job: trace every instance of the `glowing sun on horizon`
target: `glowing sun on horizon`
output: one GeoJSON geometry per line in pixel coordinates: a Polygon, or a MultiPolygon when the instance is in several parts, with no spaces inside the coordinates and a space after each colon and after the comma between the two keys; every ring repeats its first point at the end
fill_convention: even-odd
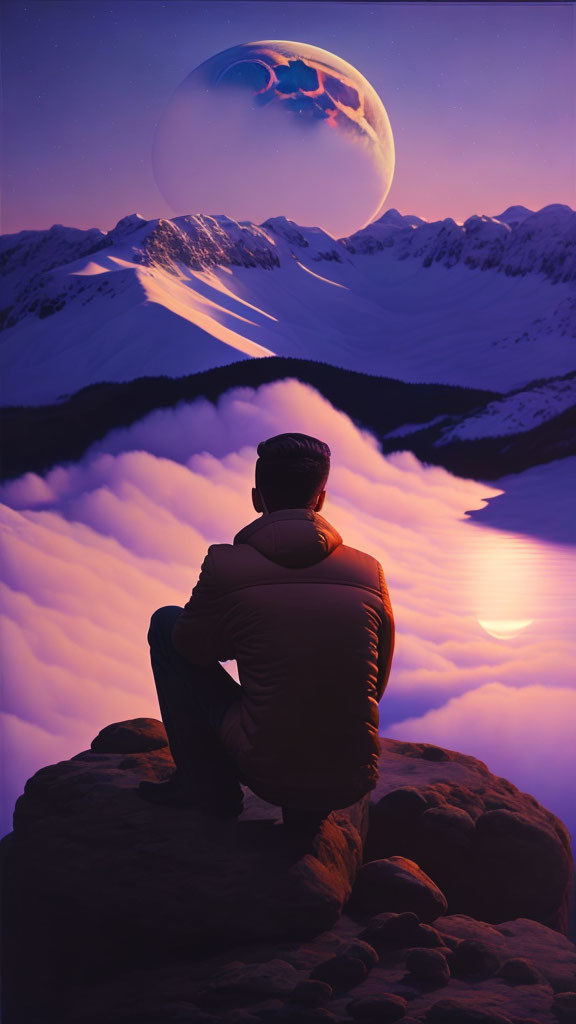
{"type": "Polygon", "coordinates": [[[498,639],[506,640],[515,638],[533,623],[534,619],[526,619],[492,620],[478,619],[480,626],[491,636],[498,639]]]}

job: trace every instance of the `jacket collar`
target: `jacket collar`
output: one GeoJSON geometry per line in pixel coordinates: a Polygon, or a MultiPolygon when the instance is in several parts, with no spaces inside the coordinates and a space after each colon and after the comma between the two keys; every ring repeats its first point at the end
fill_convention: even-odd
{"type": "Polygon", "coordinates": [[[334,526],[317,512],[304,508],[289,508],[262,515],[244,527],[235,535],[233,544],[249,544],[270,560],[288,567],[299,568],[321,561],[342,543],[342,537],[334,526]]]}

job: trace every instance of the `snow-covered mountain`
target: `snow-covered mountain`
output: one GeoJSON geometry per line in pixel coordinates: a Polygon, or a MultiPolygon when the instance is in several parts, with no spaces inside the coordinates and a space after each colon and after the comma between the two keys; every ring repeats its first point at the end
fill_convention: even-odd
{"type": "Polygon", "coordinates": [[[405,423],[386,433],[386,439],[406,439],[411,435],[434,428],[437,435],[434,445],[440,447],[459,441],[470,441],[488,438],[503,438],[529,431],[576,407],[576,370],[563,376],[534,382],[530,386],[514,390],[490,401],[483,402],[476,408],[457,415],[439,415],[425,422],[405,423]]]}
{"type": "Polygon", "coordinates": [[[514,206],[496,217],[476,216],[459,225],[451,219],[431,223],[393,210],[351,237],[337,240],[317,227],[301,227],[280,216],[257,225],[220,216],[197,215],[148,221],[136,214],[122,219],[111,232],[82,231],[57,225],[47,231],[28,231],[0,238],[0,268],[2,283],[0,348],[4,386],[3,404],[51,402],[89,383],[158,375],[180,376],[244,359],[274,354],[318,360],[349,369],[411,381],[449,383],[507,392],[539,379],[563,375],[576,367],[576,213],[566,206],[551,205],[536,213],[514,206]]]}
{"type": "Polygon", "coordinates": [[[417,258],[427,267],[439,263],[447,268],[462,264],[473,269],[497,269],[507,275],[543,274],[554,283],[576,281],[576,213],[567,206],[555,204],[534,213],[523,207],[510,207],[497,217],[473,216],[460,225],[450,218],[439,222],[414,224],[414,218],[401,217],[395,210],[389,211],[379,220],[342,242],[348,252],[354,254],[372,252],[392,246],[398,259],[417,258]]]}
{"type": "Polygon", "coordinates": [[[576,455],[576,370],[562,376],[536,382],[499,396],[483,391],[475,405],[472,391],[462,392],[473,399],[467,408],[428,415],[425,423],[420,415],[417,421],[411,422],[408,415],[400,425],[381,434],[381,442],[385,451],[411,450],[424,461],[439,463],[461,475],[492,479],[536,465],[576,455]]]}
{"type": "Polygon", "coordinates": [[[493,437],[504,437],[533,429],[571,408],[576,406],[576,371],[562,377],[534,383],[531,387],[516,390],[489,403],[475,414],[460,418],[459,422],[443,430],[436,444],[444,445],[457,440],[474,440],[493,437]]]}

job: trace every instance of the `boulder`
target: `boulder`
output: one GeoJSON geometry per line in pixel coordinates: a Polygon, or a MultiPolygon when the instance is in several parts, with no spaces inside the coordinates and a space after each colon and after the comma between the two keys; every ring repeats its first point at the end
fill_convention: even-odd
{"type": "Polygon", "coordinates": [[[360,1024],[391,1024],[406,1017],[407,1001],[400,996],[389,993],[383,993],[377,996],[367,997],[356,999],[348,1004],[347,1010],[352,1019],[360,1024]]]}
{"type": "Polygon", "coordinates": [[[438,931],[420,923],[416,914],[412,912],[397,913],[388,912],[374,915],[370,920],[365,930],[360,933],[360,937],[374,946],[376,950],[382,953],[394,949],[431,945],[438,946],[443,944],[443,940],[438,931]]]}
{"type": "Polygon", "coordinates": [[[494,944],[473,938],[462,941],[452,953],[450,957],[450,964],[452,972],[455,976],[481,978],[493,976],[500,969],[500,959],[497,949],[494,944]]]}
{"type": "Polygon", "coordinates": [[[422,743],[407,743],[381,738],[380,782],[372,794],[369,833],[365,849],[365,860],[380,860],[399,855],[416,862],[444,893],[452,913],[469,915],[494,923],[521,917],[531,918],[567,934],[574,870],[569,834],[563,823],[528,794],[520,792],[512,783],[491,773],[481,761],[469,756],[422,743]]]}
{"type": "Polygon", "coordinates": [[[498,971],[498,976],[503,978],[513,985],[526,985],[537,984],[541,982],[542,978],[541,974],[530,961],[525,958],[519,957],[506,959],[498,971]]]}
{"type": "Polygon", "coordinates": [[[450,969],[446,957],[438,950],[424,947],[420,948],[416,947],[410,950],[406,960],[407,969],[419,982],[436,987],[440,987],[447,984],[450,978],[450,969]]]}
{"type": "Polygon", "coordinates": [[[303,1006],[312,1007],[323,1005],[329,1001],[333,993],[332,987],[326,982],[320,980],[310,979],[301,982],[295,986],[290,995],[290,1002],[303,1006]]]}
{"type": "Polygon", "coordinates": [[[430,922],[447,911],[447,900],[435,883],[412,861],[403,857],[394,856],[386,859],[370,861],[362,866],[358,874],[347,909],[352,916],[361,916],[386,911],[394,912],[407,911],[414,912],[422,921],[430,922]]]}
{"type": "Polygon", "coordinates": [[[554,999],[553,1010],[554,1015],[559,1024],[573,1024],[576,1020],[576,991],[558,993],[554,999]]]}
{"type": "MultiPolygon", "coordinates": [[[[246,1010],[240,1009],[230,1011],[230,1012],[224,1016],[225,1024],[259,1024],[259,1018],[253,1014],[246,1010]]],[[[187,1024],[194,1024],[194,1019],[191,1015],[185,1018],[187,1024]]],[[[210,1019],[213,1023],[214,1018],[210,1014],[210,1019]]]]}
{"type": "Polygon", "coordinates": [[[311,979],[324,981],[336,990],[345,990],[353,987],[363,981],[367,976],[369,968],[364,959],[344,953],[328,960],[316,966],[310,975],[311,979]]]}
{"type": "Polygon", "coordinates": [[[510,1018],[495,1011],[487,1011],[479,1007],[474,1007],[458,999],[444,999],[437,1002],[431,1006],[425,1017],[426,1024],[511,1024],[510,1018]]]}
{"type": "MultiPolygon", "coordinates": [[[[303,1007],[297,1008],[292,1006],[277,1008],[267,1008],[261,1011],[258,1018],[259,1024],[340,1024],[340,1018],[324,1007],[303,1007]]],[[[212,1024],[218,1024],[215,1020],[212,1024]]],[[[217,1019],[219,1024],[221,1019],[217,1019]]]]}
{"type": "Polygon", "coordinates": [[[197,993],[197,998],[208,1004],[214,996],[218,1002],[223,993],[236,995],[241,997],[247,994],[255,997],[272,995],[289,996],[298,983],[298,975],[294,967],[285,961],[275,958],[266,963],[248,964],[238,961],[233,961],[220,971],[215,972],[204,989],[197,993]]]}
{"type": "Polygon", "coordinates": [[[155,719],[144,718],[110,724],[100,731],[91,744],[91,749],[96,752],[103,753],[141,753],[166,748],[168,744],[165,728],[161,722],[155,719]]]}
{"type": "Polygon", "coordinates": [[[354,957],[360,959],[369,970],[379,962],[379,955],[375,948],[364,940],[357,939],[346,948],[345,954],[350,957],[354,957]]]}

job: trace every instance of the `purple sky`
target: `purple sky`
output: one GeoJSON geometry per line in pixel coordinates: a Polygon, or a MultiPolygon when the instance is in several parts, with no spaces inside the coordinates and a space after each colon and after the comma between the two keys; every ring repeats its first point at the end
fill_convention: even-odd
{"type": "Polygon", "coordinates": [[[267,38],[305,41],[334,52],[358,68],[378,91],[389,113],[397,148],[396,174],[386,205],[433,219],[449,216],[461,221],[473,213],[499,214],[506,206],[519,203],[536,209],[554,201],[576,205],[576,8],[574,4],[288,3],[161,0],[6,0],[3,18],[3,112],[4,128],[2,232],[48,227],[55,223],[109,229],[121,217],[136,210],[148,218],[172,215],[154,180],[150,156],[154,128],[174,88],[198,64],[219,51],[242,42],[267,38]]]}

